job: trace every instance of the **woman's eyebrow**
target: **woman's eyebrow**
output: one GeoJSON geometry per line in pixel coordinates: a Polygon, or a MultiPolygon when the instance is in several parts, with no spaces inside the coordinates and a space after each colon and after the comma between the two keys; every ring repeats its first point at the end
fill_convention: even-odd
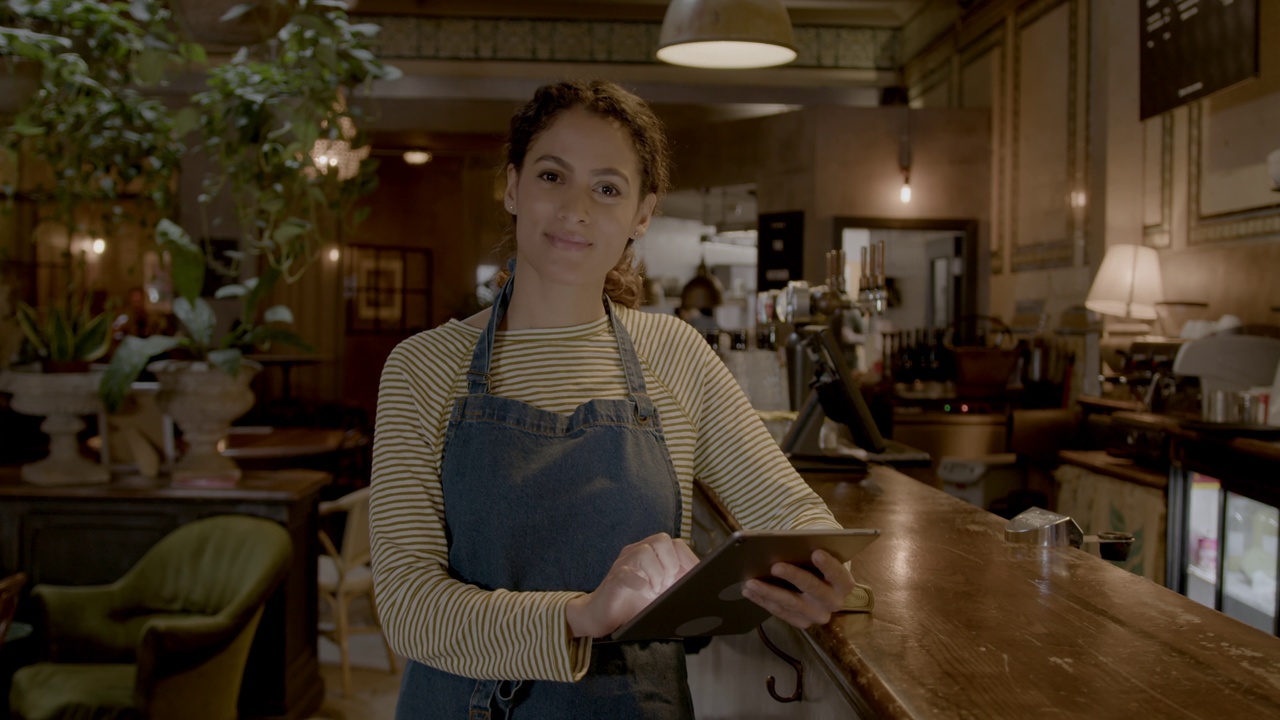
{"type": "MultiPolygon", "coordinates": [[[[565,160],[559,156],[548,154],[537,157],[534,163],[541,162],[547,162],[560,167],[566,170],[573,170],[572,166],[565,160]]],[[[591,174],[594,176],[615,176],[629,183],[630,179],[622,170],[612,167],[606,167],[594,170],[591,174]]]]}

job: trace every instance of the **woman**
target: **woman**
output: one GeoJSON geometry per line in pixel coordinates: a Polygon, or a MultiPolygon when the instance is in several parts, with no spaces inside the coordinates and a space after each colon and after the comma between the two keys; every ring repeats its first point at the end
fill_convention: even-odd
{"type": "MultiPolygon", "coordinates": [[[[659,122],[639,98],[607,82],[567,82],[541,88],[511,123],[504,202],[516,228],[512,272],[491,309],[410,338],[392,352],[382,374],[375,438],[371,522],[374,570],[380,614],[392,646],[408,658],[397,713],[398,718],[692,718],[682,643],[592,643],[623,624],[697,562],[687,545],[693,477],[698,476],[718,492],[744,527],[839,526],[783,457],[725,367],[693,328],[673,316],[639,312],[641,286],[631,246],[645,231],[668,182],[668,153],[659,122]]],[[[820,574],[780,564],[775,573],[804,592],[796,593],[752,580],[744,595],[799,628],[826,621],[855,586],[846,567],[820,552],[813,558],[820,574]]]]}

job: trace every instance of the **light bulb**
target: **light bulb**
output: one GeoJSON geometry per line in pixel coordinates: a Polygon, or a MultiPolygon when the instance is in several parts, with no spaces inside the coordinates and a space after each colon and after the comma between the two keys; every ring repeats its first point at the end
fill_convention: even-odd
{"type": "Polygon", "coordinates": [[[341,254],[339,249],[336,247],[329,249],[328,257],[331,262],[337,262],[340,258],[341,254]]]}
{"type": "Polygon", "coordinates": [[[912,191],[908,182],[904,182],[900,191],[900,201],[905,204],[910,203],[912,196],[912,191]]]}
{"type": "Polygon", "coordinates": [[[98,238],[93,240],[91,248],[94,254],[100,255],[105,252],[106,243],[104,239],[98,238]]]}
{"type": "Polygon", "coordinates": [[[402,158],[407,164],[414,165],[420,165],[432,161],[432,155],[429,151],[414,150],[404,151],[402,158]]]}

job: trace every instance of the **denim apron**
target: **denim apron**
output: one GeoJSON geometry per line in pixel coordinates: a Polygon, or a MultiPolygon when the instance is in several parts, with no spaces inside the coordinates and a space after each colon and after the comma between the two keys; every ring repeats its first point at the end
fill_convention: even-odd
{"type": "MultiPolygon", "coordinates": [[[[476,345],[468,377],[468,395],[455,401],[445,438],[441,470],[451,574],[459,580],[488,590],[592,592],[601,582],[624,546],[662,531],[678,537],[681,525],[680,490],[654,405],[647,395],[641,367],[627,331],[616,319],[608,299],[603,300],[627,379],[627,400],[589,400],[569,417],[489,393],[489,371],[496,331],[508,306],[515,280],[514,274],[496,299],[489,322],[476,345]]],[[[558,720],[588,718],[676,720],[694,717],[686,677],[684,650],[680,642],[594,643],[588,672],[578,683],[523,680],[477,680],[448,673],[411,661],[405,670],[396,714],[397,720],[558,720]]]]}

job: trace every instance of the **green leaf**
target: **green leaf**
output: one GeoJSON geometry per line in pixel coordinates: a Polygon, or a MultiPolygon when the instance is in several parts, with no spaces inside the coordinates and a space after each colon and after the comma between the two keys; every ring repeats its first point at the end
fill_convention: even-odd
{"type": "Polygon", "coordinates": [[[170,250],[174,286],[180,296],[193,303],[198,297],[203,287],[206,266],[203,251],[190,238],[185,229],[166,218],[160,220],[156,229],[157,242],[162,248],[170,250]]]}
{"type": "Polygon", "coordinates": [[[243,3],[232,7],[219,19],[219,22],[229,22],[238,18],[255,9],[255,3],[243,3]]]}
{"type": "Polygon", "coordinates": [[[112,356],[99,387],[99,394],[109,412],[114,412],[118,410],[131,386],[151,359],[178,346],[180,342],[179,338],[155,335],[144,339],[132,336],[126,337],[112,356]]]}
{"type": "Polygon", "coordinates": [[[256,347],[266,349],[276,342],[287,345],[306,352],[312,352],[314,348],[293,331],[277,326],[258,326],[246,337],[246,341],[256,347]]]}
{"type": "Polygon", "coordinates": [[[260,277],[252,279],[252,285],[242,308],[241,321],[243,325],[254,325],[257,314],[257,309],[263,300],[270,292],[280,277],[280,270],[274,266],[269,265],[260,277]]]}
{"type": "Polygon", "coordinates": [[[225,348],[214,350],[209,352],[207,356],[209,363],[217,367],[231,377],[236,377],[241,369],[242,363],[242,354],[240,350],[233,348],[225,348]]]}
{"type": "Polygon", "coordinates": [[[294,320],[294,316],[289,307],[282,305],[275,305],[264,311],[264,322],[277,322],[287,324],[293,324],[294,320]]]}
{"type": "Polygon", "coordinates": [[[216,316],[211,306],[202,298],[197,298],[193,303],[181,297],[173,301],[173,312],[178,319],[186,329],[191,338],[198,346],[206,347],[211,344],[214,327],[216,323],[216,316]]]}
{"type": "Polygon", "coordinates": [[[35,309],[25,303],[20,303],[17,309],[16,318],[24,335],[39,355],[48,355],[47,343],[41,328],[40,319],[35,309]]]}
{"type": "Polygon", "coordinates": [[[239,284],[229,284],[220,287],[215,291],[214,298],[221,299],[243,297],[249,292],[249,288],[245,285],[239,284]]]}
{"type": "Polygon", "coordinates": [[[74,343],[72,360],[93,361],[98,359],[105,355],[109,347],[110,341],[109,332],[110,328],[109,315],[102,313],[81,327],[74,343]]]}

